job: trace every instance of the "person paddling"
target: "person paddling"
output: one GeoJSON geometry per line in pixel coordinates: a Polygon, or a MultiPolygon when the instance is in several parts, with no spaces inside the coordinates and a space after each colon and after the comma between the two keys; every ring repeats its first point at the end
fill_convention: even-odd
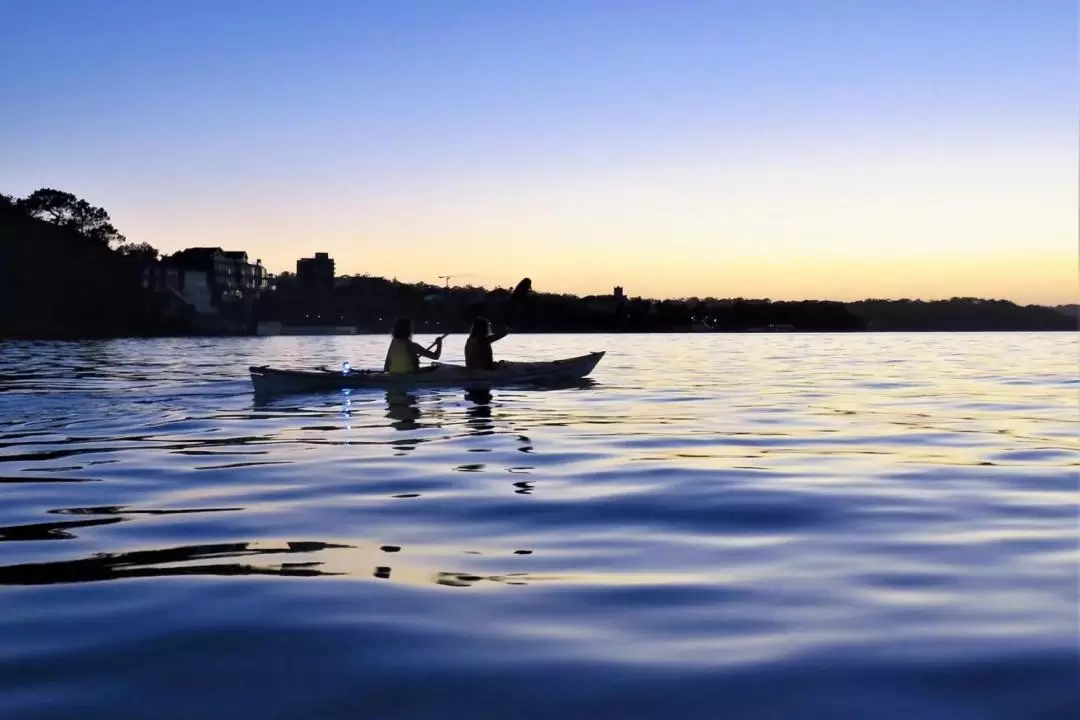
{"type": "Polygon", "coordinates": [[[479,369],[492,370],[495,366],[491,344],[503,338],[509,333],[505,328],[500,332],[491,335],[491,327],[489,321],[482,317],[477,317],[474,321],[465,346],[465,355],[466,367],[470,369],[479,369]]]}
{"type": "Polygon", "coordinates": [[[420,356],[436,360],[440,358],[442,350],[442,342],[446,335],[438,337],[428,348],[424,348],[412,340],[412,323],[409,318],[403,317],[396,321],[384,364],[384,371],[392,373],[414,373],[420,371],[420,356]],[[429,348],[434,346],[434,352],[429,348]]]}

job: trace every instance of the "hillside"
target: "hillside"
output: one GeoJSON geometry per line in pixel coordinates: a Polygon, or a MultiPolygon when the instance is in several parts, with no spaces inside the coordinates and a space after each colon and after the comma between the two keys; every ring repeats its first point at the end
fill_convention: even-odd
{"type": "Polygon", "coordinates": [[[30,339],[105,337],[156,333],[156,300],[140,287],[138,268],[132,259],[78,233],[29,216],[10,203],[0,201],[0,337],[30,339]]]}
{"type": "Polygon", "coordinates": [[[877,331],[1056,331],[1076,329],[1076,320],[1050,307],[1030,305],[1022,306],[1003,300],[987,300],[975,298],[953,298],[939,301],[905,300],[867,300],[847,304],[852,313],[866,321],[868,330],[877,331]]]}

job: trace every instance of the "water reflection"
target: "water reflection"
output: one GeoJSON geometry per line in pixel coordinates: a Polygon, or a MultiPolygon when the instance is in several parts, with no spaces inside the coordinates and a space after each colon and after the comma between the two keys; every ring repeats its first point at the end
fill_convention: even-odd
{"type": "MultiPolygon", "coordinates": [[[[103,553],[89,558],[67,561],[0,566],[0,585],[39,585],[88,582],[131,578],[188,575],[260,575],[305,576],[338,575],[342,573],[319,570],[320,562],[281,563],[275,566],[260,566],[239,563],[192,565],[177,567],[172,564],[216,558],[235,558],[264,555],[309,553],[327,549],[348,548],[353,546],[320,542],[286,542],[285,547],[255,548],[248,542],[237,543],[193,545],[166,549],[120,553],[103,553]]],[[[118,517],[108,521],[119,521],[118,517]]]]}
{"type": "Polygon", "coordinates": [[[243,508],[176,509],[172,510],[135,510],[120,506],[100,506],[98,507],[64,508],[47,511],[51,514],[84,515],[104,515],[109,517],[83,520],[57,521],[0,527],[0,541],[58,540],[78,538],[76,534],[70,531],[76,528],[82,528],[119,523],[130,519],[125,515],[163,515],[236,511],[243,508]]]}
{"type": "MultiPolygon", "coordinates": [[[[470,389],[465,394],[465,399],[472,404],[466,409],[466,435],[476,437],[489,437],[497,434],[496,421],[505,428],[504,432],[513,435],[518,443],[517,451],[527,453],[533,452],[532,440],[518,428],[514,428],[510,420],[511,413],[505,410],[497,414],[493,411],[498,407],[503,407],[506,403],[496,403],[492,391],[485,389],[470,389]]],[[[458,470],[482,470],[486,466],[481,464],[465,464],[454,468],[458,470]]],[[[481,447],[470,447],[467,452],[476,453],[493,452],[494,446],[485,446],[481,447]]],[[[514,467],[506,469],[512,472],[529,472],[532,467],[514,467]]]]}
{"type": "Polygon", "coordinates": [[[529,585],[528,581],[547,580],[558,580],[558,576],[538,576],[523,572],[510,573],[503,575],[496,575],[482,576],[468,573],[456,572],[440,572],[435,575],[434,579],[437,584],[452,587],[471,587],[476,584],[485,581],[493,583],[518,586],[529,585]]]}
{"type": "Polygon", "coordinates": [[[0,527],[0,542],[13,541],[57,540],[74,539],[78,536],[70,530],[81,528],[118,523],[127,519],[122,517],[110,517],[88,520],[29,524],[0,527]]]}
{"type": "Polygon", "coordinates": [[[0,484],[5,484],[54,483],[75,483],[102,482],[97,478],[58,476],[54,477],[44,476],[0,476],[0,484]]]}
{"type": "Polygon", "coordinates": [[[418,421],[422,415],[418,405],[416,396],[410,392],[399,390],[387,390],[386,395],[386,417],[392,420],[390,424],[394,429],[402,431],[412,430],[418,427],[418,421]]]}
{"type": "MultiPolygon", "coordinates": [[[[355,549],[359,546],[313,541],[291,541],[283,543],[244,542],[192,545],[162,549],[99,554],[79,559],[0,566],[0,585],[55,585],[125,579],[176,576],[231,576],[254,575],[291,577],[356,576],[358,568],[350,561],[305,561],[260,565],[234,560],[253,556],[292,555],[339,549],[355,549]],[[204,563],[205,560],[227,560],[235,562],[204,563]]],[[[492,575],[479,575],[462,571],[433,571],[409,565],[399,569],[396,577],[392,566],[378,562],[368,565],[372,577],[382,580],[396,579],[409,584],[426,583],[458,587],[470,587],[482,581],[511,585],[525,585],[527,580],[552,580],[558,577],[541,577],[525,572],[514,572],[492,575]]],[[[113,517],[70,524],[74,526],[120,522],[123,518],[113,517]]],[[[394,554],[402,552],[402,546],[383,545],[378,548],[381,553],[394,554]]],[[[532,549],[518,548],[508,554],[524,556],[534,554],[532,549]]],[[[476,551],[466,551],[466,555],[482,555],[476,551]]],[[[46,539],[42,537],[26,537],[21,539],[46,539]]]]}
{"type": "MultiPolygon", "coordinates": [[[[420,427],[419,420],[422,416],[416,397],[413,393],[401,390],[386,390],[386,412],[385,416],[391,420],[390,425],[394,430],[403,432],[414,431],[420,427]]],[[[416,448],[423,439],[414,437],[402,437],[394,440],[392,447],[401,455],[405,455],[416,448]]]]}
{"type": "Polygon", "coordinates": [[[494,425],[492,418],[492,405],[493,397],[491,391],[484,389],[478,389],[465,392],[465,399],[471,403],[466,412],[466,425],[469,429],[467,434],[474,436],[483,436],[495,434],[494,425]]]}
{"type": "MultiPolygon", "coordinates": [[[[129,366],[91,382],[71,380],[64,348],[26,351],[42,393],[0,392],[0,581],[5,613],[19,629],[5,637],[0,717],[129,714],[146,716],[175,685],[167,667],[149,662],[167,646],[177,667],[224,667],[229,677],[210,695],[250,706],[254,715],[357,716],[381,704],[387,714],[431,716],[460,705],[462,679],[477,678],[475,691],[496,673],[501,694],[525,708],[534,700],[577,693],[580,706],[615,707],[615,716],[710,716],[821,716],[843,705],[854,715],[900,707],[892,716],[948,714],[965,690],[996,672],[1025,682],[982,683],[1009,693],[972,708],[972,714],[1080,717],[1064,691],[1074,669],[1076,551],[1074,454],[1075,337],[1064,360],[1031,350],[1008,377],[1031,385],[1002,385],[1000,359],[1010,354],[994,337],[873,336],[677,337],[653,337],[519,338],[522,354],[561,353],[555,342],[620,344],[602,370],[604,392],[536,388],[359,390],[254,399],[244,369],[257,361],[305,366],[384,351],[383,338],[327,341],[288,337],[124,345],[117,353],[129,366]],[[844,697],[819,672],[821,658],[849,658],[882,684],[862,683],[859,708],[844,697]],[[277,681],[309,689],[286,707],[265,691],[267,668],[277,681]],[[782,710],[751,693],[797,687],[782,710]],[[730,702],[710,684],[721,678],[752,689],[730,702]],[[405,708],[394,699],[420,686],[431,705],[405,708]],[[175,508],[228,507],[241,511],[161,516],[175,508]],[[391,659],[390,672],[363,672],[367,657],[391,659]],[[721,698],[708,707],[672,706],[683,697],[721,698]],[[701,684],[659,687],[653,680],[689,676],[701,684]],[[160,362],[148,387],[131,372],[160,362]],[[947,352],[958,342],[981,354],[957,359],[947,352]],[[257,663],[279,649],[292,663],[257,663]],[[483,626],[460,643],[455,628],[483,626]],[[614,696],[630,686],[643,686],[641,697],[614,696]],[[284,544],[287,538],[349,544],[284,544]],[[952,685],[930,682],[950,667],[952,685]]],[[[21,364],[4,344],[0,373],[21,373],[21,364]]]]}

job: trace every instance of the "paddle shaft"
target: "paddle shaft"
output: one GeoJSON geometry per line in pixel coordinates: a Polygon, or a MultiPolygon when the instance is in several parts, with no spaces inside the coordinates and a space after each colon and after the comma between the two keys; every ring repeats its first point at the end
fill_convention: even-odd
{"type": "Polygon", "coordinates": [[[430,344],[426,349],[430,351],[436,344],[447,337],[449,333],[445,333],[430,344]]]}

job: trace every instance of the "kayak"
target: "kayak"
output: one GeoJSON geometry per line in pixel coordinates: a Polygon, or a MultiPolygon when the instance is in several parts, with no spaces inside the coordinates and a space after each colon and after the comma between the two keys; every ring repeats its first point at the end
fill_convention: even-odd
{"type": "Polygon", "coordinates": [[[277,369],[266,366],[250,366],[249,370],[255,392],[261,394],[275,394],[345,389],[405,389],[423,387],[459,387],[468,389],[537,384],[549,384],[583,379],[594,369],[606,352],[600,351],[576,357],[547,361],[500,361],[493,370],[473,370],[461,365],[446,363],[435,363],[415,373],[391,373],[380,370],[309,370],[277,369]]]}

